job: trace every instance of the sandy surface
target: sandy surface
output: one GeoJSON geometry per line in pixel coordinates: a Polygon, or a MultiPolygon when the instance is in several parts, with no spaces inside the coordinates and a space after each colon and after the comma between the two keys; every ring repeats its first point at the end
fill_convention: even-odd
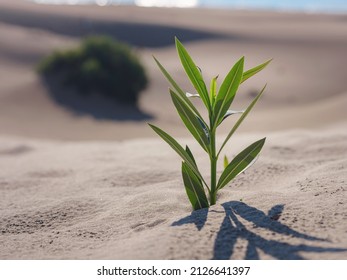
{"type": "MultiPolygon", "coordinates": [[[[15,0],[0,0],[0,144],[0,259],[269,259],[347,259],[347,79],[347,33],[346,16],[292,14],[196,9],[150,9],[131,7],[68,7],[40,6],[15,0]],[[156,55],[184,88],[191,90],[178,61],[173,44],[173,35],[179,36],[202,69],[207,80],[217,74],[224,76],[230,66],[242,55],[246,55],[246,69],[273,57],[271,66],[242,86],[232,109],[242,109],[251,101],[256,91],[268,81],[268,89],[226,150],[230,158],[253,141],[267,136],[267,141],[259,161],[245,175],[241,175],[220,193],[218,203],[209,209],[192,212],[182,184],[179,158],[153,134],[145,122],[155,123],[180,139],[181,144],[189,144],[195,153],[202,173],[209,174],[207,156],[190,140],[171,103],[167,91],[168,85],[153,62],[151,55],[156,55]],[[92,33],[107,34],[131,43],[145,65],[151,80],[150,86],[142,95],[137,109],[120,107],[105,100],[92,98],[76,109],[67,99],[56,102],[33,69],[42,57],[54,50],[76,45],[82,37],[92,33]]],[[[233,122],[231,118],[221,126],[221,136],[227,132],[233,122]]]]}
{"type": "MultiPolygon", "coordinates": [[[[82,259],[88,258],[107,259],[227,259],[231,258],[264,259],[272,258],[285,259],[347,259],[347,175],[347,133],[337,127],[325,132],[292,131],[268,134],[267,142],[259,161],[244,175],[240,175],[232,184],[221,191],[216,206],[191,213],[179,173],[180,161],[167,145],[158,140],[134,140],[121,143],[75,143],[45,142],[6,138],[1,138],[0,179],[1,200],[0,241],[1,247],[0,258],[39,259],[45,258],[82,259]]],[[[230,156],[252,141],[260,138],[262,134],[241,134],[227,149],[230,156]]],[[[197,154],[197,159],[203,173],[207,175],[207,156],[194,143],[181,139],[181,143],[188,143],[197,154]]]]}

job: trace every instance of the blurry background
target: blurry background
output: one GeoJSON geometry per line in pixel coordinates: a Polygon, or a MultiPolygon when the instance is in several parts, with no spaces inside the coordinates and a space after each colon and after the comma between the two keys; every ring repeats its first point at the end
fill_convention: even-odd
{"type": "MultiPolygon", "coordinates": [[[[178,59],[174,45],[174,36],[179,37],[202,70],[207,82],[218,73],[220,83],[227,72],[240,56],[246,55],[246,70],[273,57],[273,62],[262,72],[248,81],[241,87],[232,109],[244,109],[267,81],[268,90],[240,129],[244,131],[265,131],[307,128],[314,129],[336,125],[346,121],[347,89],[347,1],[341,1],[201,1],[178,1],[138,0],[134,1],[80,0],[39,0],[35,1],[13,0],[0,0],[0,134],[58,140],[122,140],[141,137],[155,137],[146,122],[153,122],[174,135],[184,136],[188,135],[176,113],[168,94],[168,84],[151,57],[155,55],[179,83],[189,92],[194,92],[187,80],[178,59]],[[37,65],[55,50],[67,50],[78,46],[83,38],[90,35],[105,35],[128,44],[143,65],[148,78],[148,86],[141,93],[136,106],[120,104],[103,96],[94,95],[90,96],[76,95],[73,89],[58,84],[48,85],[37,71],[37,65]],[[51,5],[41,3],[60,4],[51,5]]],[[[232,118],[220,128],[226,133],[233,122],[232,118]]],[[[199,100],[195,100],[196,105],[200,106],[199,100]]]]}

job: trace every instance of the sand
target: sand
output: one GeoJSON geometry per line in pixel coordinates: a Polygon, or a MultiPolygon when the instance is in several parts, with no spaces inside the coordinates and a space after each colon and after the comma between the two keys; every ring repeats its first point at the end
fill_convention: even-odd
{"type": "MultiPolygon", "coordinates": [[[[196,9],[170,9],[123,7],[86,7],[34,5],[28,2],[1,0],[0,5],[0,34],[4,39],[0,45],[0,131],[7,134],[44,139],[74,140],[122,140],[134,138],[152,138],[153,134],[146,125],[147,121],[154,121],[162,127],[171,127],[178,136],[188,136],[178,117],[167,92],[168,84],[152,60],[152,53],[163,63],[172,74],[187,90],[192,91],[176,55],[173,38],[176,34],[186,45],[208,80],[218,74],[223,77],[235,61],[242,55],[246,55],[246,68],[252,67],[270,58],[274,58],[273,63],[266,70],[243,85],[235,102],[235,109],[241,109],[247,106],[256,92],[268,83],[267,92],[246,125],[242,127],[241,131],[268,131],[298,128],[317,128],[345,120],[347,116],[345,107],[347,59],[345,54],[347,45],[345,15],[316,15],[196,9]],[[139,111],[123,110],[108,106],[109,101],[91,100],[92,106],[76,108],[68,99],[60,100],[58,105],[33,69],[42,57],[56,49],[66,48],[77,43],[81,37],[95,32],[111,35],[133,44],[147,69],[151,83],[148,89],[143,93],[139,102],[139,111]]],[[[222,132],[227,133],[228,127],[223,128],[222,132]]]]}
{"type": "MultiPolygon", "coordinates": [[[[121,143],[106,142],[102,143],[94,142],[86,143],[25,141],[21,139],[1,138],[0,182],[1,198],[0,244],[2,248],[0,257],[4,259],[210,259],[258,259],[347,259],[347,201],[346,172],[347,132],[337,128],[324,134],[320,132],[292,131],[268,134],[266,145],[258,162],[221,192],[216,206],[192,212],[183,187],[179,171],[180,161],[167,145],[158,140],[131,140],[121,143]]],[[[262,134],[242,134],[235,138],[233,145],[228,147],[231,155],[252,141],[260,138],[262,134]]],[[[189,144],[197,154],[197,159],[205,175],[208,170],[207,157],[195,144],[181,138],[180,142],[189,144]]]]}
{"type": "MultiPolygon", "coordinates": [[[[347,98],[346,16],[264,12],[196,9],[150,9],[131,7],[66,7],[38,6],[26,2],[2,0],[0,6],[0,112],[0,259],[347,259],[347,114],[346,110],[347,98]],[[257,163],[220,192],[217,204],[209,209],[192,212],[183,187],[180,172],[180,160],[170,148],[153,134],[146,123],[151,121],[179,138],[180,143],[189,145],[195,153],[202,173],[208,175],[208,158],[191,139],[177,116],[167,93],[168,85],[154,64],[151,55],[155,54],[185,88],[192,91],[178,62],[173,43],[173,35],[178,35],[197,61],[207,79],[219,74],[223,77],[237,57],[246,54],[246,69],[271,58],[275,59],[268,68],[240,88],[233,110],[245,108],[257,91],[268,81],[268,90],[225,150],[230,158],[253,141],[266,136],[267,142],[257,163]],[[147,68],[152,83],[142,95],[137,109],[120,107],[105,100],[92,98],[83,106],[75,107],[69,98],[56,101],[33,69],[40,59],[53,50],[76,45],[82,37],[94,32],[111,35],[133,44],[134,48],[147,68]]],[[[219,143],[235,120],[230,118],[220,129],[219,143]]]]}

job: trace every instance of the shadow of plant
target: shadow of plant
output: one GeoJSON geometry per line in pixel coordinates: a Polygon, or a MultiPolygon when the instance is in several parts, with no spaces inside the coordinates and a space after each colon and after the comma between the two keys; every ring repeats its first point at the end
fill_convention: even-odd
{"type": "Polygon", "coordinates": [[[180,220],[173,223],[172,226],[180,226],[180,225],[193,223],[199,231],[203,228],[207,220],[208,212],[209,211],[208,208],[204,208],[192,212],[191,215],[181,219],[180,220]]]}
{"type": "MultiPolygon", "coordinates": [[[[315,246],[309,246],[304,244],[294,245],[284,242],[272,240],[268,240],[246,228],[246,226],[240,221],[240,217],[252,223],[254,228],[263,228],[272,233],[310,241],[324,241],[329,242],[328,240],[315,237],[294,230],[278,221],[284,209],[284,205],[276,205],[269,210],[267,215],[262,211],[241,202],[233,201],[222,204],[225,212],[225,216],[215,239],[213,251],[213,259],[230,259],[234,251],[235,245],[239,238],[248,241],[245,257],[245,259],[260,259],[257,249],[261,250],[265,253],[277,259],[304,259],[299,252],[314,252],[318,253],[329,252],[340,252],[347,251],[347,248],[331,248],[315,246]]],[[[191,213],[191,215],[173,223],[172,226],[178,226],[191,223],[195,224],[199,231],[203,228],[207,220],[208,213],[208,209],[202,209],[191,213]]]]}

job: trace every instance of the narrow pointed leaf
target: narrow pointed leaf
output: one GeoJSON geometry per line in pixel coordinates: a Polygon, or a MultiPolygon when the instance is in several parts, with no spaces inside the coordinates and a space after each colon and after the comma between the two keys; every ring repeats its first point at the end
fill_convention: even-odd
{"type": "Polygon", "coordinates": [[[188,165],[184,162],[182,162],[182,174],[183,180],[187,195],[191,203],[194,210],[196,210],[209,207],[208,199],[207,198],[201,181],[191,170],[188,165]]]}
{"type": "Polygon", "coordinates": [[[210,98],[211,104],[214,104],[216,95],[217,93],[217,84],[218,74],[216,77],[212,78],[210,86],[210,98]]]}
{"type": "Polygon", "coordinates": [[[159,68],[170,83],[179,95],[187,104],[194,112],[197,115],[201,118],[202,118],[200,114],[193,104],[186,95],[186,94],[179,86],[167,71],[155,57],[153,55],[153,57],[159,68]]]}
{"type": "Polygon", "coordinates": [[[225,154],[224,159],[224,169],[228,166],[229,162],[227,157],[225,154]]]}
{"type": "Polygon", "coordinates": [[[197,118],[203,130],[208,141],[208,144],[210,144],[210,133],[209,129],[205,123],[198,117],[197,118]]]}
{"type": "Polygon", "coordinates": [[[251,167],[251,166],[255,164],[255,163],[258,159],[259,158],[259,154],[258,154],[249,165],[240,172],[241,173],[247,172],[245,171],[251,167]]]}
{"type": "Polygon", "coordinates": [[[228,110],[224,116],[223,120],[221,121],[223,121],[228,117],[235,114],[241,114],[245,112],[245,110],[238,111],[234,110],[228,110]]]}
{"type": "MultiPolygon", "coordinates": [[[[197,166],[196,163],[195,159],[192,153],[187,145],[186,144],[186,148],[185,149],[187,153],[191,158],[191,159],[194,163],[196,167],[197,166]]],[[[200,184],[202,184],[202,180],[200,178],[196,178],[199,180],[200,184]]],[[[210,191],[210,189],[206,184],[206,188],[210,191]]]]}
{"type": "Polygon", "coordinates": [[[210,104],[208,92],[204,81],[202,77],[201,73],[189,54],[180,41],[176,38],[176,48],[181,61],[182,65],[186,72],[192,84],[199,94],[202,100],[209,112],[211,111],[211,104],[210,104]]]}
{"type": "Polygon", "coordinates": [[[273,60],[271,59],[264,63],[259,65],[244,72],[243,75],[241,83],[242,83],[248,79],[262,70],[273,60]]]}
{"type": "Polygon", "coordinates": [[[170,145],[172,149],[176,151],[176,152],[187,164],[194,173],[196,175],[205,183],[205,182],[196,165],[190,156],[176,140],[168,134],[159,128],[151,124],[148,125],[166,142],[170,145]]]}
{"type": "Polygon", "coordinates": [[[223,148],[230,138],[241,124],[251,110],[259,99],[265,90],[266,86],[267,85],[265,85],[258,95],[254,98],[250,105],[249,105],[245,111],[238,120],[232,129],[227,136],[222,145],[218,153],[218,155],[219,155],[223,148]]]}
{"type": "Polygon", "coordinates": [[[219,124],[222,120],[225,114],[229,108],[234,98],[242,78],[243,73],[244,57],[242,57],[232,68],[225,78],[223,82],[220,87],[218,94],[217,94],[214,106],[215,118],[214,117],[215,124],[219,124]]]}
{"type": "Polygon", "coordinates": [[[225,169],[222,174],[219,180],[217,185],[217,189],[221,189],[222,188],[226,185],[240,173],[245,170],[249,164],[253,162],[253,161],[257,156],[261,150],[265,142],[266,137],[262,139],[257,141],[249,146],[236,156],[229,164],[225,169]]]}
{"type": "Polygon", "coordinates": [[[191,151],[187,145],[186,145],[185,149],[187,153],[190,157],[196,166],[196,162],[194,157],[191,151]]]}
{"type": "Polygon", "coordinates": [[[173,102],[177,110],[177,111],[183,122],[186,127],[190,132],[203,148],[204,150],[208,152],[209,142],[209,136],[208,138],[209,133],[208,130],[204,129],[203,126],[203,122],[199,120],[199,117],[195,115],[187,105],[179,98],[177,94],[170,89],[170,94],[173,102]]]}

